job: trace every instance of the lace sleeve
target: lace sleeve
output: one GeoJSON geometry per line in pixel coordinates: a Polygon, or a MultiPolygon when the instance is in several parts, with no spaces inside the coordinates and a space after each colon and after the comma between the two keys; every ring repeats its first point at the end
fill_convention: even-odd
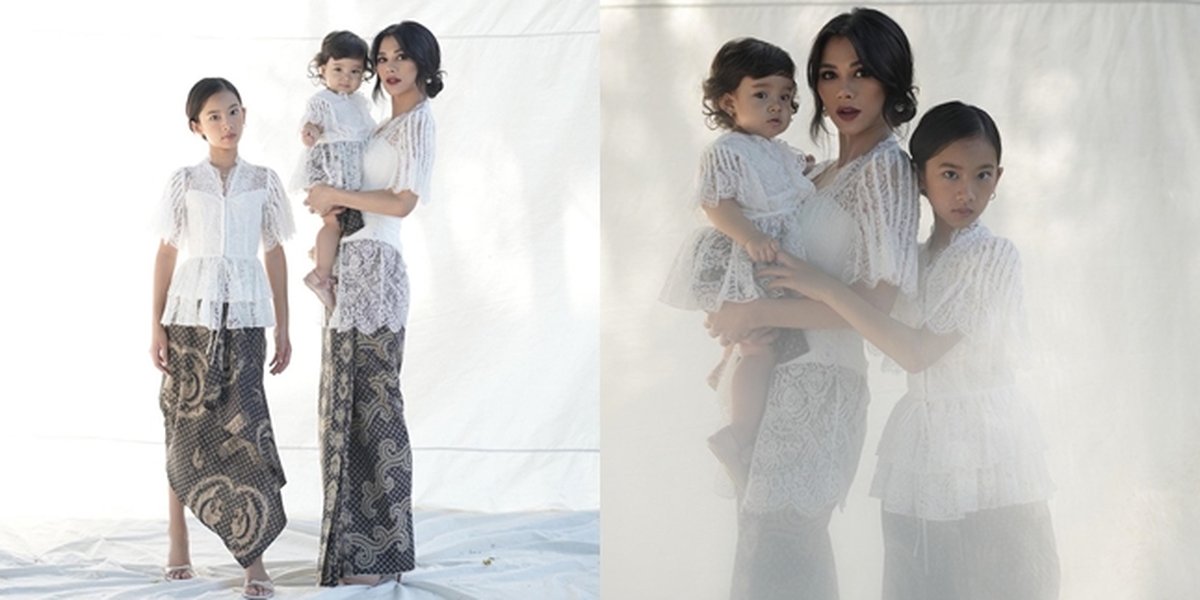
{"type": "Polygon", "coordinates": [[[301,129],[307,123],[312,123],[322,128],[322,130],[327,130],[330,126],[332,122],[332,106],[319,92],[310,97],[300,124],[301,129]]]}
{"type": "Polygon", "coordinates": [[[850,194],[847,205],[857,225],[856,234],[844,279],[848,283],[862,281],[871,287],[882,281],[895,286],[903,293],[910,294],[915,293],[917,272],[917,231],[919,212],[916,178],[907,155],[897,147],[893,146],[866,158],[866,162],[856,178],[845,191],[850,194]]]}
{"type": "Polygon", "coordinates": [[[406,189],[416,193],[420,202],[425,203],[429,201],[429,192],[435,149],[435,129],[433,119],[427,108],[416,109],[400,126],[395,128],[388,137],[388,142],[395,148],[398,158],[396,167],[388,188],[397,193],[406,189]]]}
{"type": "Polygon", "coordinates": [[[1023,347],[1027,341],[1020,256],[1014,245],[1006,239],[993,237],[975,246],[956,261],[955,268],[942,270],[929,281],[928,287],[932,294],[927,298],[923,326],[936,333],[959,332],[967,336],[991,340],[1009,347],[1023,347]]]}
{"type": "Polygon", "coordinates": [[[262,241],[264,250],[269,251],[294,234],[295,228],[288,197],[278,176],[273,170],[267,169],[266,197],[263,203],[262,228],[262,241]]]}
{"type": "Polygon", "coordinates": [[[740,154],[731,142],[733,138],[724,135],[708,146],[702,154],[698,176],[697,189],[693,204],[697,207],[716,207],[721,199],[737,199],[741,197],[742,185],[747,167],[745,157],[740,154]]]}
{"type": "Polygon", "coordinates": [[[167,184],[162,197],[156,226],[158,234],[162,241],[178,248],[182,245],[186,224],[186,208],[187,168],[181,168],[173,173],[167,184]]]}

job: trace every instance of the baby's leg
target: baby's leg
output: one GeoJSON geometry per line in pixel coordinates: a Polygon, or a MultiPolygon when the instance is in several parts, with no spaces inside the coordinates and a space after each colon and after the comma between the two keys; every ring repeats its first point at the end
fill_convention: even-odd
{"type": "Polygon", "coordinates": [[[340,228],[335,214],[328,214],[323,217],[324,223],[317,235],[315,251],[316,272],[324,282],[332,276],[332,271],[341,235],[340,228]]]}
{"type": "Polygon", "coordinates": [[[758,429],[765,407],[771,373],[776,363],[774,348],[772,344],[756,344],[744,343],[739,346],[744,358],[736,365],[731,385],[731,425],[734,436],[744,453],[748,456],[757,436],[758,429]]]}

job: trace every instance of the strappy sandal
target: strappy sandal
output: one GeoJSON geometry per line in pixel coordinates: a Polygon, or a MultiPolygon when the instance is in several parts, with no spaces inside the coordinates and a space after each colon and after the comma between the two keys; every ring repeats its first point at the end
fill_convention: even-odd
{"type": "Polygon", "coordinates": [[[274,597],[274,586],[272,580],[266,580],[246,579],[243,586],[242,594],[243,600],[268,600],[274,597]],[[249,589],[253,587],[256,587],[263,591],[259,594],[252,594],[249,589]]]}
{"type": "Polygon", "coordinates": [[[164,580],[169,581],[186,581],[196,577],[196,573],[190,564],[185,564],[181,565],[167,565],[162,568],[162,575],[164,580]]]}

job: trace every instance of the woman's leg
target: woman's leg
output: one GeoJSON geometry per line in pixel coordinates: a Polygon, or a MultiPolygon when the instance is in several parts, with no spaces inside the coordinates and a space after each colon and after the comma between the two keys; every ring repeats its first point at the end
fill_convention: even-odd
{"type": "Polygon", "coordinates": [[[735,600],[793,600],[800,597],[809,600],[836,600],[838,596],[836,567],[828,527],[833,510],[831,506],[816,515],[804,516],[788,511],[763,515],[742,513],[739,517],[738,543],[731,597],[735,600]]]}
{"type": "Polygon", "coordinates": [[[965,535],[968,545],[966,559],[970,576],[971,598],[981,600],[1054,600],[1059,597],[1060,579],[1060,566],[1050,514],[1046,502],[1041,502],[981,511],[968,515],[965,535]]]}

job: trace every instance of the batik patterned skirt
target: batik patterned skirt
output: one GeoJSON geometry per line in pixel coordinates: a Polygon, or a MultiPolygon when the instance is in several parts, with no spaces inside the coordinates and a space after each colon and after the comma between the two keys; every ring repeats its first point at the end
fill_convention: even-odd
{"type": "Polygon", "coordinates": [[[209,330],[205,327],[167,326],[169,345],[169,374],[163,378],[160,397],[166,433],[167,477],[174,492],[205,526],[217,534],[243,568],[255,562],[287,524],[280,493],[285,480],[275,443],[262,381],[266,346],[263,328],[209,330]]]}
{"type": "Polygon", "coordinates": [[[403,413],[403,400],[398,381],[403,354],[404,332],[381,328],[369,335],[352,328],[344,331],[328,328],[324,330],[322,370],[320,388],[320,429],[324,500],[319,566],[320,585],[336,585],[340,578],[351,575],[388,575],[409,571],[415,567],[411,498],[412,454],[403,413]]]}

